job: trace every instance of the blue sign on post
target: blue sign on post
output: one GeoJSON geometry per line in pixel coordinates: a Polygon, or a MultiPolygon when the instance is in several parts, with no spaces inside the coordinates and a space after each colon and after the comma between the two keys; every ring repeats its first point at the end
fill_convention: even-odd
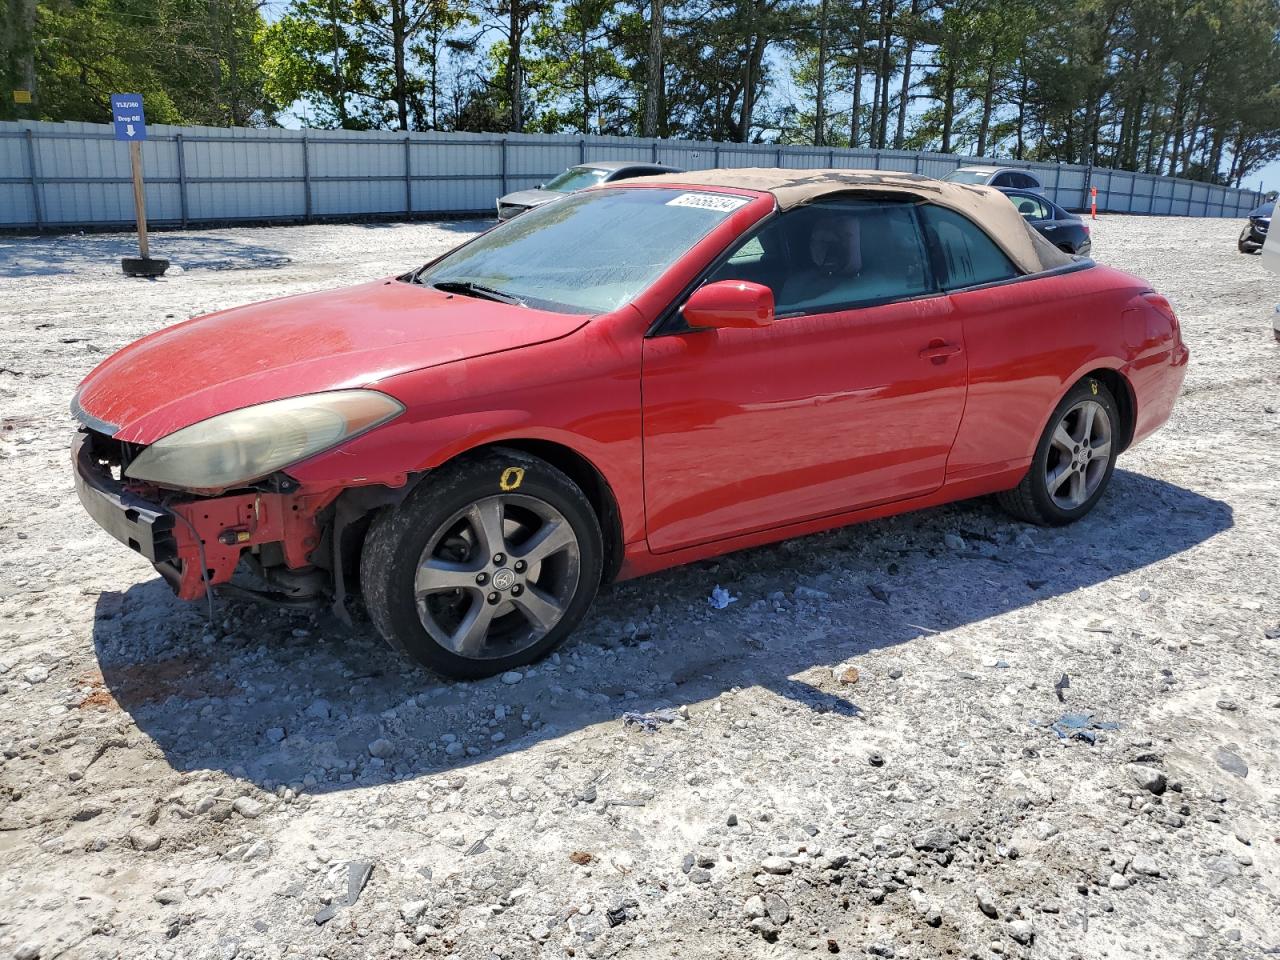
{"type": "Polygon", "coordinates": [[[138,94],[111,94],[111,102],[115,139],[122,141],[140,141],[147,139],[142,96],[138,94]]]}

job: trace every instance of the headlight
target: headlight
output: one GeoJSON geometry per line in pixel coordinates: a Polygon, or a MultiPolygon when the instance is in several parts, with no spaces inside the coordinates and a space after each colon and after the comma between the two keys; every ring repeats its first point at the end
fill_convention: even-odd
{"type": "Polygon", "coordinates": [[[125,476],[166,486],[197,490],[220,490],[255,480],[327,449],[396,417],[405,409],[402,404],[387,395],[370,390],[347,390],[314,394],[270,402],[222,414],[179,430],[150,445],[129,464],[125,476]]]}

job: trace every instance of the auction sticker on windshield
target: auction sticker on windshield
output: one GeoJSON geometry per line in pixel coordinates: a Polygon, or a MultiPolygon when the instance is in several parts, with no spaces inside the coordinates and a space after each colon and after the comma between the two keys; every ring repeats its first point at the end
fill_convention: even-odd
{"type": "Polygon", "coordinates": [[[680,195],[667,202],[668,206],[692,207],[723,212],[730,212],[750,202],[749,198],[731,196],[720,194],[689,192],[680,195]]]}

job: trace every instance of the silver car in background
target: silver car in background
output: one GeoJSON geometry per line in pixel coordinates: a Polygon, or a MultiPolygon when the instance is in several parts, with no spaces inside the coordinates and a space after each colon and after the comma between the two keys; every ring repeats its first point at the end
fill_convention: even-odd
{"type": "Polygon", "coordinates": [[[595,163],[584,163],[570,167],[550,181],[536,188],[512,192],[500,197],[496,202],[498,220],[507,220],[531,208],[548,202],[566,194],[604,183],[644,176],[684,172],[681,168],[650,162],[622,161],[603,161],[595,163]]]}
{"type": "Polygon", "coordinates": [[[1037,176],[1028,170],[1010,167],[979,165],[971,165],[958,168],[942,179],[951,182],[983,185],[1001,188],[1015,188],[1042,191],[1043,185],[1037,176]]]}

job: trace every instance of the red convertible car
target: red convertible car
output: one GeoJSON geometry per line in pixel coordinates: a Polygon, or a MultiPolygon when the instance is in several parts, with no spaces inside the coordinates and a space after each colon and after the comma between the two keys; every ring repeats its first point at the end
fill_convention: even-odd
{"type": "Polygon", "coordinates": [[[629,181],[566,196],[496,227],[411,273],[341,290],[280,299],[212,314],[155,333],[111,356],[84,380],[71,406],[82,427],[73,449],[79,497],[97,522],[154,564],[184,599],[200,599],[216,588],[300,605],[335,604],[358,589],[378,630],[397,648],[445,675],[480,677],[535,660],[563,640],[585,614],[601,584],[741,548],[976,495],[995,494],[1018,519],[1063,525],[1085,515],[1104,493],[1118,454],[1168,419],[1189,359],[1171,305],[1139,278],[1057,251],[1034,232],[998,191],[889,172],[761,170],[710,170],[629,181]]]}

